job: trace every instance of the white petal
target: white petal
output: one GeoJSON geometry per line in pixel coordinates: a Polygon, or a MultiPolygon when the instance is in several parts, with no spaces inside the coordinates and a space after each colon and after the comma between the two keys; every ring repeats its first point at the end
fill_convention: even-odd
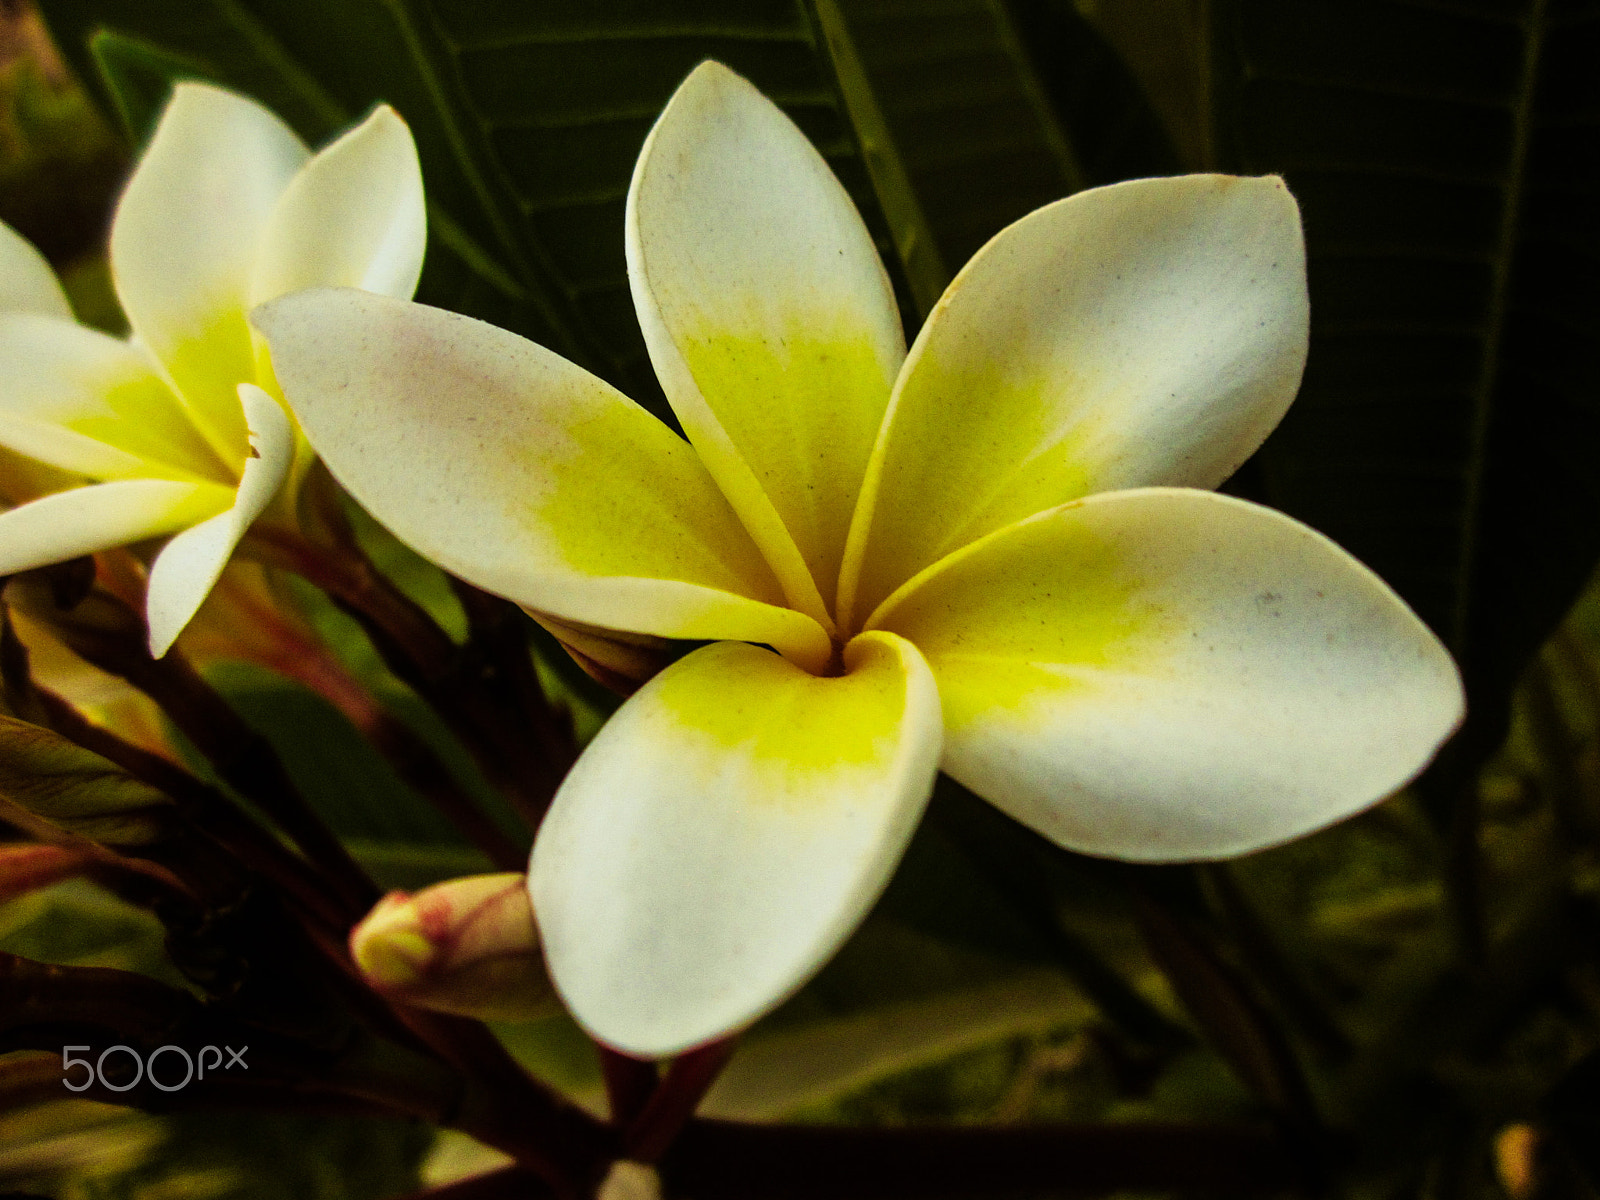
{"type": "Polygon", "coordinates": [[[1133,181],[1087,191],[1036,211],[995,236],[958,275],[925,325],[902,372],[853,527],[840,606],[858,619],[914,573],[987,533],[1055,505],[1096,492],[1151,485],[1214,487],[1233,471],[1276,425],[1298,388],[1307,346],[1308,315],[1302,235],[1296,203],[1277,178],[1190,177],[1133,181]],[[861,598],[849,594],[854,571],[861,571],[861,598]]]}
{"type": "Polygon", "coordinates": [[[231,492],[217,485],[138,479],[92,485],[55,493],[0,514],[0,576],[171,533],[204,519],[226,504],[231,492]]]}
{"type": "Polygon", "coordinates": [[[75,319],[69,303],[52,268],[34,246],[4,222],[0,220],[0,312],[30,312],[71,321],[75,319]]]}
{"type": "Polygon", "coordinates": [[[1327,539],[1280,513],[1212,493],[1174,488],[1100,494],[1013,525],[939,563],[889,601],[873,621],[916,642],[937,678],[948,726],[944,770],[1006,811],[1072,850],[1139,861],[1226,857],[1288,840],[1353,814],[1399,789],[1420,771],[1462,717],[1460,677],[1442,645],[1383,582],[1327,539]]]}
{"type": "Polygon", "coordinates": [[[101,480],[152,476],[231,483],[233,472],[216,457],[150,359],[130,344],[65,320],[28,313],[0,314],[0,444],[61,469],[101,480]]]}
{"type": "Polygon", "coordinates": [[[421,271],[426,233],[422,177],[415,147],[405,122],[389,106],[379,106],[364,122],[315,155],[290,182],[268,222],[251,289],[252,305],[301,288],[324,285],[355,287],[405,299],[412,295],[421,271]]]}
{"type": "Polygon", "coordinates": [[[832,597],[851,512],[905,346],[894,298],[875,248],[854,206],[823,159],[788,118],[749,83],[715,62],[699,66],[673,96],[641,152],[628,198],[627,243],[630,284],[652,362],[691,441],[784,583],[792,604],[813,614],[832,597]]]}
{"type": "Polygon", "coordinates": [[[869,634],[850,643],[843,677],[812,676],[764,649],[723,642],[695,652],[653,679],[606,724],[565,781],[536,840],[529,882],[553,980],[575,1017],[597,1038],[632,1054],[668,1055],[740,1028],[780,1002],[830,957],[882,891],[920,816],[934,778],[940,743],[939,701],[926,666],[913,647],[893,636],[869,634]]]}
{"type": "Polygon", "coordinates": [[[667,637],[750,640],[772,644],[803,661],[824,664],[832,647],[818,623],[786,607],[773,575],[688,444],[608,385],[532,342],[468,318],[355,290],[311,289],[263,305],[253,318],[269,340],[275,372],[312,445],[344,486],[379,520],[419,553],[480,587],[568,621],[667,637]]]}
{"type": "Polygon", "coordinates": [[[254,352],[246,319],[251,279],[268,221],[283,192],[310,154],[285,123],[254,101],[209,85],[180,82],[118,206],[109,246],[116,289],[136,335],[162,363],[192,410],[196,422],[224,459],[242,454],[248,436],[236,392],[237,382],[255,378],[254,352]]]}
{"type": "Polygon", "coordinates": [[[235,501],[229,509],[173,537],[154,559],[149,576],[146,604],[150,651],[153,657],[163,656],[209,593],[240,539],[278,492],[294,459],[295,441],[292,423],[278,402],[260,388],[248,383],[239,385],[238,394],[249,426],[252,454],[245,462],[235,501]]]}

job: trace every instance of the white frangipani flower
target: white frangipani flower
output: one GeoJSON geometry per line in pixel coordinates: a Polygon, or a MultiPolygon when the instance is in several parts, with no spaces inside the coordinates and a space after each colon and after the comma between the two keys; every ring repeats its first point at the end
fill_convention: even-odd
{"type": "Polygon", "coordinates": [[[183,82],[177,88],[116,209],[110,242],[112,277],[133,335],[124,341],[78,325],[49,266],[23,238],[0,224],[0,444],[83,481],[0,514],[0,576],[147,539],[168,538],[151,561],[147,601],[152,654],[163,654],[201,604],[243,535],[257,520],[291,520],[292,483],[311,457],[284,408],[264,347],[245,319],[253,305],[304,286],[342,284],[406,299],[415,290],[425,246],[425,216],[420,170],[410,133],[394,110],[380,106],[366,121],[314,156],[280,119],[253,101],[213,86],[183,82]]]}
{"type": "Polygon", "coordinates": [[[604,727],[564,782],[536,842],[529,879],[551,973],[566,1003],[596,1038],[637,1055],[668,1055],[741,1027],[780,1002],[831,955],[882,891],[942,769],[1064,847],[1137,861],[1216,858],[1281,842],[1354,813],[1409,781],[1461,718],[1461,681],[1440,643],[1378,578],[1325,538],[1279,513],[1211,492],[1259,443],[1291,402],[1304,364],[1308,318],[1299,212],[1280,180],[1206,176],[1136,181],[1082,193],[1033,213],[995,237],[954,280],[907,355],[890,287],[865,228],[823,160],[782,113],[726,68],[705,63],[677,91],[642,150],[628,200],[629,279],[652,359],[688,442],[596,378],[537,345],[461,316],[348,291],[314,289],[257,310],[289,400],[330,469],[365,506],[420,552],[604,652],[606,634],[711,640],[654,677],[604,727]]]}

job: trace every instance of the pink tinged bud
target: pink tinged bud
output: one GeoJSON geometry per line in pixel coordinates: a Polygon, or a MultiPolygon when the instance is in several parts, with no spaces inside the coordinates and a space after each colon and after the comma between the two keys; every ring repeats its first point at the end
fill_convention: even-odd
{"type": "Polygon", "coordinates": [[[523,874],[499,873],[445,881],[414,894],[392,891],[352,930],[349,943],[353,960],[371,987],[392,999],[425,1008],[489,1020],[532,1020],[555,1012],[556,1003],[539,948],[539,938],[523,874]]]}

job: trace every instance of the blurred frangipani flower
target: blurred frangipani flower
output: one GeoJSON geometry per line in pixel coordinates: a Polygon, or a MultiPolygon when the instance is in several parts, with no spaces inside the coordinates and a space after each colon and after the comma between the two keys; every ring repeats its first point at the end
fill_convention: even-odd
{"type": "Polygon", "coordinates": [[[312,459],[285,408],[264,347],[245,316],[259,302],[308,285],[349,285],[404,298],[415,290],[426,240],[421,172],[408,128],[392,109],[380,106],[361,124],[314,156],[280,119],[255,102],[214,86],[180,82],[116,209],[109,251],[116,291],[133,333],[124,341],[77,324],[57,279],[37,251],[7,226],[0,232],[0,445],[67,474],[67,485],[0,514],[0,575],[150,539],[167,538],[150,563],[146,603],[152,654],[162,655],[202,603],[239,542],[255,522],[292,523],[296,482],[312,459]]]}
{"type": "Polygon", "coordinates": [[[1462,717],[1460,677],[1440,643],[1378,578],[1322,536],[1278,513],[1213,492],[1279,421],[1300,383],[1309,322],[1298,209],[1280,180],[1200,176],[1135,181],[1081,193],[1033,213],[993,238],[950,285],[907,355],[890,286],[862,221],[823,160],[787,118],[741,77],[707,62],[680,87],[642,149],[627,202],[626,251],[633,295],[651,358],[688,441],[596,378],[539,346],[467,318],[358,291],[314,289],[256,310],[289,401],[336,478],[407,543],[453,572],[603,646],[609,634],[709,641],[649,680],[598,734],[562,786],[534,846],[529,883],[554,984],[581,1023],[600,1040],[637,1055],[668,1055],[740,1028],[774,1006],[821,966],[862,918],[901,857],[941,769],[1061,846],[1136,861],[1218,858],[1285,841],[1366,807],[1412,779],[1462,717]]]}

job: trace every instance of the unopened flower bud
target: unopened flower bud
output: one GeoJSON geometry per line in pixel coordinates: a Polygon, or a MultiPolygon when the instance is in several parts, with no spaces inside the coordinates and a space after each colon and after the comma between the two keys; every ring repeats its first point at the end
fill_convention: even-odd
{"type": "Polygon", "coordinates": [[[350,935],[351,956],[371,987],[387,996],[421,1007],[484,1019],[529,1020],[550,1014],[554,1006],[554,994],[545,970],[524,875],[500,873],[446,881],[413,894],[397,891],[388,893],[350,935]]]}

